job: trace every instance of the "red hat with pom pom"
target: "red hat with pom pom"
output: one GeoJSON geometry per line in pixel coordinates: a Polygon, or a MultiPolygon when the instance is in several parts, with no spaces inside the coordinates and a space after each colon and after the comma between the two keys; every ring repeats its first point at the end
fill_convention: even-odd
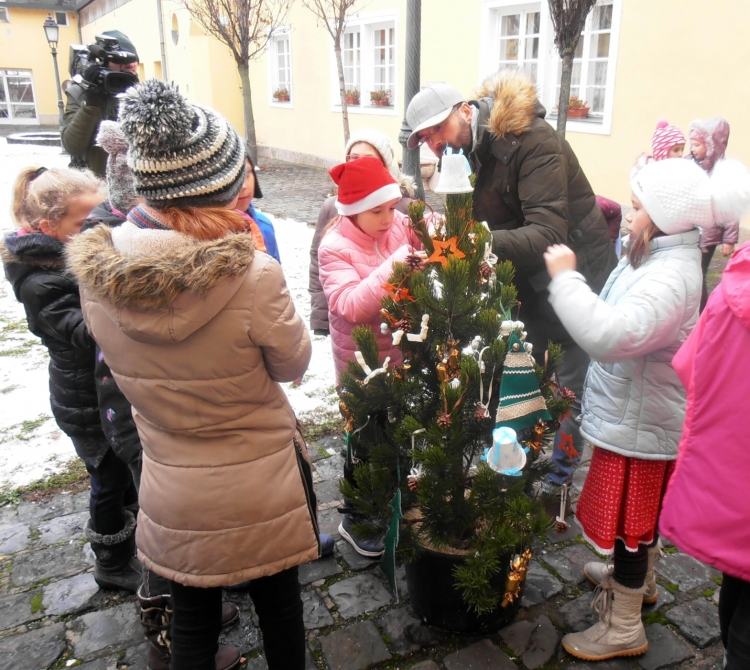
{"type": "Polygon", "coordinates": [[[652,153],[655,160],[658,161],[666,159],[671,148],[680,144],[684,145],[686,140],[682,132],[676,127],[671,125],[665,120],[660,120],[657,124],[652,140],[652,153]]]}
{"type": "Polygon", "coordinates": [[[378,158],[368,156],[332,167],[329,173],[339,188],[336,204],[336,208],[339,214],[346,216],[351,216],[374,208],[387,202],[401,198],[401,191],[394,178],[378,158]]]}

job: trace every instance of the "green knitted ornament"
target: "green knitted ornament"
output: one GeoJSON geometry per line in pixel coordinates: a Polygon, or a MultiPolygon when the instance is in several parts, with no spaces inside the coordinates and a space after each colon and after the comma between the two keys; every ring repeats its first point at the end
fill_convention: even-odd
{"type": "Polygon", "coordinates": [[[540,420],[547,421],[552,419],[540,390],[534,370],[532,357],[525,349],[516,331],[512,331],[508,340],[508,347],[501,379],[500,398],[496,419],[496,426],[506,426],[518,431],[531,427],[540,420]]]}

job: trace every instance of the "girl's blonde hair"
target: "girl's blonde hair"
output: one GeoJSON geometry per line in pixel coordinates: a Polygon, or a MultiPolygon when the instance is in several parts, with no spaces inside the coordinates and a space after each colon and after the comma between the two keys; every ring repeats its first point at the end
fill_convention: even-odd
{"type": "Polygon", "coordinates": [[[40,221],[59,222],[67,213],[69,205],[72,199],[83,194],[94,193],[104,190],[104,184],[91,171],[53,168],[49,169],[37,166],[26,168],[17,176],[13,189],[12,215],[17,226],[31,232],[40,232],[40,221]]]}
{"type": "Polygon", "coordinates": [[[649,253],[648,249],[651,239],[663,235],[663,232],[651,221],[635,238],[631,239],[628,247],[627,254],[630,265],[635,269],[639,268],[648,258],[649,253]]]}

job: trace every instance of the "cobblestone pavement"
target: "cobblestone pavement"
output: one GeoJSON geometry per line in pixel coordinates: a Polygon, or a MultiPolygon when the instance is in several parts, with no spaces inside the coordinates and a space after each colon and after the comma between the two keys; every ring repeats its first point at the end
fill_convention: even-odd
{"type": "MultiPolygon", "coordinates": [[[[536,541],[519,614],[514,624],[485,636],[452,635],[424,626],[411,611],[402,567],[400,573],[402,599],[396,603],[373,561],[362,558],[338,537],[338,479],[342,471],[341,440],[333,435],[311,445],[322,530],[337,537],[335,556],[300,566],[309,654],[306,667],[333,670],[363,670],[367,668],[412,668],[416,670],[544,669],[653,670],[670,667],[688,670],[719,670],[722,656],[717,613],[718,572],[671,548],[657,567],[660,597],[656,604],[643,610],[650,650],[639,658],[590,665],[571,658],[558,645],[564,632],[586,628],[592,621],[592,587],[582,576],[582,565],[596,557],[582,541],[576,524],[564,535],[551,534],[536,541]]],[[[87,670],[145,670],[145,647],[133,595],[99,590],[93,579],[92,553],[82,534],[87,515],[87,493],[58,495],[45,503],[26,502],[0,509],[0,670],[35,670],[77,666],[87,670]]],[[[245,591],[225,595],[242,609],[239,622],[224,632],[224,642],[240,646],[248,670],[265,670],[261,639],[251,602],[245,591]]],[[[586,464],[577,473],[574,485],[580,488],[587,472],[586,464]]]]}

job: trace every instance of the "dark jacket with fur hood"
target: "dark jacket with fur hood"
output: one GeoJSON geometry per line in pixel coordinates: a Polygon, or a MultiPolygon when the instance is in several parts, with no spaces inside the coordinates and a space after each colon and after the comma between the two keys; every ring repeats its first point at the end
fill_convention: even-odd
{"type": "Polygon", "coordinates": [[[78,454],[86,461],[97,467],[108,448],[101,429],[94,378],[95,346],[87,331],[82,314],[78,286],[74,277],[64,270],[64,244],[53,237],[40,233],[12,234],[6,237],[0,248],[6,277],[11,284],[16,298],[24,305],[29,329],[35,335],[40,338],[49,351],[50,399],[52,412],[59,426],[67,435],[77,438],[102,438],[96,448],[96,440],[86,440],[91,452],[78,454]]]}
{"type": "Polygon", "coordinates": [[[255,251],[252,236],[240,234],[206,242],[169,230],[140,229],[129,221],[114,229],[99,226],[76,237],[68,245],[69,266],[80,282],[84,316],[120,387],[131,404],[144,451],[137,542],[139,559],[156,573],[183,584],[200,587],[226,586],[269,575],[319,557],[314,498],[295,417],[279,381],[291,381],[305,373],[312,352],[306,328],[295,311],[279,264],[266,254],[255,251]]]}
{"type": "Polygon", "coordinates": [[[534,83],[522,72],[505,70],[486,82],[474,104],[478,109],[477,139],[469,158],[477,175],[474,211],[475,219],[487,222],[493,233],[493,249],[500,259],[512,261],[517,270],[516,283],[522,305],[521,315],[537,352],[543,354],[548,339],[564,344],[571,341],[549,304],[546,288],[550,281],[542,258],[547,247],[556,243],[568,244],[576,253],[579,269],[595,292],[600,290],[617,262],[605,220],[596,203],[594,194],[569,144],[544,119],[546,112],[537,99],[534,83]]]}

